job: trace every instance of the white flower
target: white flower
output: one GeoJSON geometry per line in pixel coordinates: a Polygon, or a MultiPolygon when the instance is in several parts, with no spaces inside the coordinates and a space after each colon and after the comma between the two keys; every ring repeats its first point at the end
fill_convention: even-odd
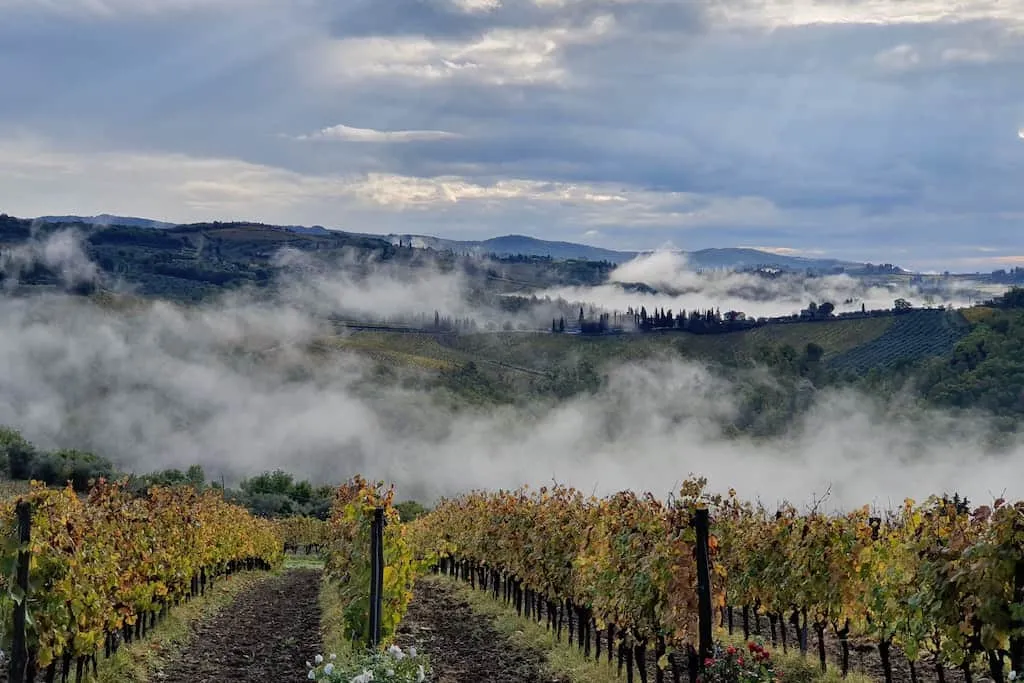
{"type": "Polygon", "coordinates": [[[395,657],[395,659],[400,660],[406,656],[404,652],[396,645],[391,645],[388,649],[388,653],[395,657]]]}
{"type": "Polygon", "coordinates": [[[307,679],[311,680],[316,680],[316,671],[311,669],[308,673],[307,679]]]}
{"type": "Polygon", "coordinates": [[[1017,672],[1015,671],[1011,671],[1008,676],[1008,680],[1011,681],[1015,681],[1017,678],[1017,672]]]}
{"type": "Polygon", "coordinates": [[[374,676],[372,671],[368,670],[364,670],[364,672],[352,679],[350,683],[369,683],[374,681],[374,676]]]}
{"type": "Polygon", "coordinates": [[[407,650],[408,655],[411,657],[415,658],[417,655],[417,650],[415,646],[410,646],[407,650]]]}
{"type": "Polygon", "coordinates": [[[393,669],[388,668],[389,669],[386,669],[385,673],[388,677],[392,677],[396,674],[395,673],[393,669]]]}
{"type": "Polygon", "coordinates": [[[333,672],[334,668],[334,664],[333,663],[329,663],[324,667],[323,672],[328,676],[333,672]]]}
{"type": "Polygon", "coordinates": [[[337,655],[332,653],[333,654],[330,654],[329,658],[331,661],[335,661],[337,659],[337,655]]]}
{"type": "Polygon", "coordinates": [[[426,676],[424,667],[421,663],[418,668],[417,675],[417,680],[416,678],[417,683],[424,683],[426,676]]]}

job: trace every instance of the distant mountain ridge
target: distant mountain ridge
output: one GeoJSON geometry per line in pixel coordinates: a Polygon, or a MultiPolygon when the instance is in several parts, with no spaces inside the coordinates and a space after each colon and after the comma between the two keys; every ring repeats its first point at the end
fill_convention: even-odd
{"type": "Polygon", "coordinates": [[[94,216],[42,216],[33,220],[49,223],[80,223],[99,226],[113,226],[117,225],[129,227],[159,229],[169,229],[174,227],[178,224],[144,218],[119,216],[108,214],[101,214],[94,216]]]}
{"type": "MultiPolygon", "coordinates": [[[[299,234],[310,235],[324,235],[335,233],[385,240],[395,245],[402,244],[415,247],[466,254],[493,255],[504,257],[519,255],[566,260],[608,261],[614,264],[624,263],[651,251],[619,251],[570,242],[545,240],[524,235],[511,234],[478,241],[454,240],[425,235],[407,234],[392,234],[384,235],[333,230],[320,226],[306,226],[289,225],[277,227],[299,234]]],[[[865,264],[834,259],[821,259],[782,255],[750,248],[711,248],[683,253],[694,268],[707,269],[735,269],[759,267],[774,267],[787,270],[832,270],[838,268],[858,268],[865,264]]],[[[151,229],[172,229],[179,224],[143,218],[101,214],[94,216],[42,216],[33,220],[51,223],[78,223],[100,226],[123,226],[151,229]]]]}
{"type": "MultiPolygon", "coordinates": [[[[386,237],[393,243],[438,250],[450,250],[461,253],[494,254],[500,256],[524,255],[533,256],[547,256],[558,259],[579,259],[610,262],[616,264],[624,263],[652,251],[618,251],[569,242],[544,240],[522,235],[509,235],[478,241],[459,241],[421,235],[403,235],[391,234],[386,237]]],[[[781,255],[765,251],[747,248],[710,248],[690,252],[680,251],[695,268],[710,269],[751,268],[761,266],[795,270],[830,270],[836,268],[861,268],[863,263],[829,259],[820,259],[781,255]]]]}
{"type": "Polygon", "coordinates": [[[548,256],[555,259],[577,259],[620,263],[630,260],[640,252],[617,251],[575,243],[560,241],[549,241],[522,235],[506,235],[479,241],[460,241],[422,235],[406,235],[390,234],[385,237],[395,244],[401,242],[415,247],[439,250],[449,250],[459,253],[492,254],[503,256],[521,255],[530,256],[548,256]]]}

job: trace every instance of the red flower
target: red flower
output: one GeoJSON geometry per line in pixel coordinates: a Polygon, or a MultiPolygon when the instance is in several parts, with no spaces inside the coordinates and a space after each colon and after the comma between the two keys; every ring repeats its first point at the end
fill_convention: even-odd
{"type": "Polygon", "coordinates": [[[744,665],[744,659],[741,655],[737,660],[739,665],[744,665]]]}
{"type": "Polygon", "coordinates": [[[730,645],[727,649],[727,654],[732,655],[736,654],[736,648],[730,645]]]}

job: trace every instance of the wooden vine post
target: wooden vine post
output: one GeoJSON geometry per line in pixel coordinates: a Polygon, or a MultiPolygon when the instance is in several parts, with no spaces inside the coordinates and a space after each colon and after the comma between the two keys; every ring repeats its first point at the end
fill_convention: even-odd
{"type": "Polygon", "coordinates": [[[699,665],[702,669],[704,661],[713,656],[712,619],[712,605],[709,542],[710,528],[709,511],[705,508],[696,509],[693,522],[696,533],[696,555],[698,586],[698,649],[699,665]]]}
{"type": "Polygon", "coordinates": [[[385,524],[384,509],[379,507],[374,510],[373,520],[371,527],[371,566],[370,589],[369,622],[369,640],[368,644],[371,649],[375,648],[379,645],[381,638],[383,583],[384,558],[383,553],[383,529],[385,524]]]}
{"type": "Polygon", "coordinates": [[[9,679],[12,683],[21,683],[25,680],[28,664],[28,652],[26,632],[28,598],[30,553],[28,547],[31,537],[31,504],[26,501],[20,501],[16,507],[16,511],[19,541],[19,550],[17,558],[15,583],[16,601],[13,617],[9,679]]]}

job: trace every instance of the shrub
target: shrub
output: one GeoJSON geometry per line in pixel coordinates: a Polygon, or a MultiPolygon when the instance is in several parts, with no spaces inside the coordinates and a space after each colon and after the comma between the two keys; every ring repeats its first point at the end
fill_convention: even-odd
{"type": "Polygon", "coordinates": [[[705,683],[765,683],[777,681],[778,677],[770,653],[761,643],[752,641],[748,643],[745,651],[733,646],[716,645],[714,656],[705,661],[705,670],[699,680],[705,683]]]}
{"type": "Polygon", "coordinates": [[[382,652],[369,652],[356,656],[345,662],[338,662],[336,656],[332,654],[326,659],[318,654],[313,663],[307,661],[308,679],[325,683],[424,683],[429,681],[430,669],[427,658],[418,654],[415,647],[411,647],[404,651],[395,644],[382,652]]]}

